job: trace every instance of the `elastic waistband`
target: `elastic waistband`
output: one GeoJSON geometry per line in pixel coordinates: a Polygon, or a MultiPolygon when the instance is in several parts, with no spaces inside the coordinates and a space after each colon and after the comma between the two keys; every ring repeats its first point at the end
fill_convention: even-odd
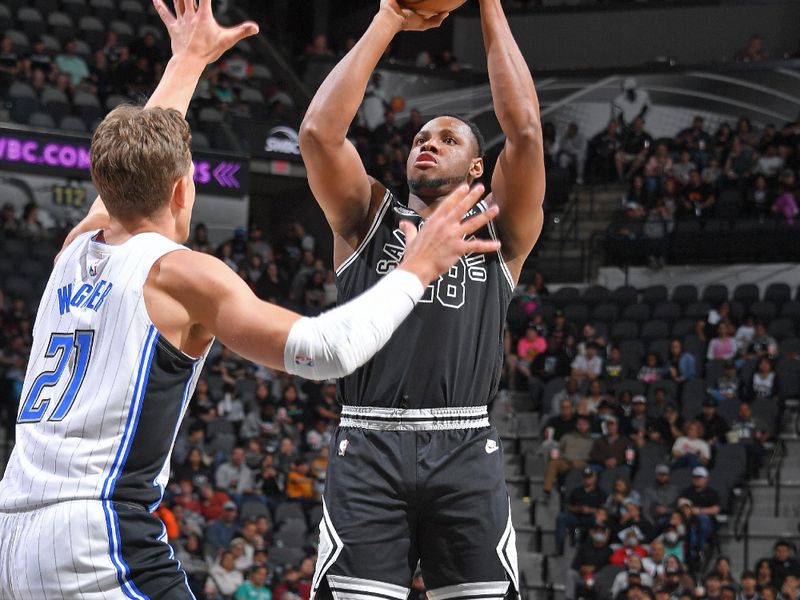
{"type": "Polygon", "coordinates": [[[343,406],[340,422],[339,426],[384,431],[427,431],[470,429],[490,427],[486,406],[421,409],[400,409],[365,407],[343,406]]]}

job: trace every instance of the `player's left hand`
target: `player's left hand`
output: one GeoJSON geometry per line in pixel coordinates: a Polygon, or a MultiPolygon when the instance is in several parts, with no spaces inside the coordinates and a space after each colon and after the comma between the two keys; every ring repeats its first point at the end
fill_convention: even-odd
{"type": "Polygon", "coordinates": [[[211,7],[211,0],[199,0],[199,5],[193,0],[174,0],[175,15],[170,11],[163,0],[153,0],[154,7],[167,28],[170,36],[173,56],[187,56],[203,61],[205,65],[215,62],[224,53],[241,40],[258,33],[259,27],[255,22],[247,21],[232,27],[224,27],[218,24],[213,15],[211,7]]]}
{"type": "Polygon", "coordinates": [[[401,30],[406,31],[423,31],[439,27],[450,14],[446,12],[436,14],[422,14],[410,9],[405,8],[400,5],[397,0],[381,0],[381,5],[380,10],[388,13],[397,19],[401,30]]]}

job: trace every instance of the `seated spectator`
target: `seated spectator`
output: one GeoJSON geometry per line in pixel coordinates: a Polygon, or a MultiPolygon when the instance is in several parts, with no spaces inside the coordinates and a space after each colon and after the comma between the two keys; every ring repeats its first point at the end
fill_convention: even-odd
{"type": "Polygon", "coordinates": [[[628,373],[627,368],[623,363],[619,347],[614,345],[609,349],[608,357],[604,362],[602,378],[609,393],[614,393],[619,383],[625,379],[628,373]]]}
{"type": "Polygon", "coordinates": [[[567,573],[565,600],[575,600],[584,595],[578,593],[586,587],[592,588],[594,576],[600,569],[609,564],[612,552],[608,545],[609,531],[607,527],[597,524],[591,524],[588,530],[589,535],[587,539],[580,544],[571,565],[571,569],[567,573]]]}
{"type": "MultiPolygon", "coordinates": [[[[221,551],[229,546],[239,529],[238,520],[238,513],[236,504],[229,500],[223,506],[223,511],[222,516],[219,520],[215,520],[206,528],[205,535],[206,548],[205,552],[207,556],[216,557],[221,551]]],[[[231,562],[233,562],[233,555],[231,555],[231,562]]]]}
{"type": "Polygon", "coordinates": [[[194,534],[189,534],[182,543],[175,544],[175,552],[177,560],[180,561],[182,568],[187,576],[187,582],[191,590],[195,596],[202,595],[205,582],[208,575],[208,566],[202,554],[202,543],[199,537],[194,534]]]}
{"type": "Polygon", "coordinates": [[[703,184],[709,185],[715,190],[719,187],[723,174],[723,170],[719,163],[719,159],[715,156],[710,156],[708,163],[701,171],[701,180],[703,184]]]}
{"type": "Polygon", "coordinates": [[[589,387],[589,392],[587,396],[581,399],[578,408],[578,412],[581,414],[596,415],[601,404],[610,398],[602,392],[602,387],[599,380],[593,380],[589,387]]]}
{"type": "Polygon", "coordinates": [[[798,202],[795,187],[795,176],[793,171],[787,169],[781,177],[779,192],[777,197],[771,208],[772,213],[778,215],[779,218],[783,218],[788,225],[794,226],[796,218],[798,214],[798,202]]]}
{"type": "Polygon", "coordinates": [[[272,600],[272,593],[266,584],[268,571],[267,567],[263,566],[256,566],[251,571],[248,580],[242,583],[237,589],[234,595],[234,600],[272,600]]]}
{"type": "Polygon", "coordinates": [[[289,568],[284,573],[282,582],[275,587],[274,592],[275,597],[279,599],[283,599],[287,593],[293,594],[295,598],[304,599],[309,598],[311,591],[311,585],[301,580],[300,572],[295,568],[289,568]]]}
{"type": "Polygon", "coordinates": [[[701,424],[704,431],[704,438],[712,447],[725,442],[729,427],[724,418],[717,413],[717,402],[714,398],[708,397],[704,400],[701,414],[695,416],[695,419],[701,424]]]}
{"type": "Polygon", "coordinates": [[[686,538],[686,526],[682,513],[676,510],[672,514],[668,523],[664,529],[660,538],[664,546],[667,559],[667,567],[665,570],[668,576],[670,574],[669,569],[670,557],[675,558],[679,566],[685,560],[684,545],[686,538]]]}
{"type": "Polygon", "coordinates": [[[84,79],[88,78],[91,74],[85,60],[75,53],[75,39],[65,41],[62,53],[56,56],[55,62],[59,71],[69,75],[71,86],[77,86],[84,79]]]}
{"type": "Polygon", "coordinates": [[[229,460],[218,467],[215,473],[215,480],[217,488],[227,493],[234,498],[240,498],[245,494],[253,493],[254,487],[254,478],[252,472],[245,462],[245,450],[241,447],[236,447],[231,452],[229,460]]]}
{"type": "Polygon", "coordinates": [[[717,359],[732,359],[736,358],[738,349],[735,339],[731,337],[731,329],[728,322],[722,320],[717,327],[717,336],[710,341],[706,354],[706,358],[710,360],[717,359]]]}
{"type": "Polygon", "coordinates": [[[230,501],[229,497],[225,492],[219,491],[214,489],[210,481],[205,481],[199,485],[199,496],[202,516],[209,522],[216,521],[223,517],[226,510],[224,507],[233,504],[234,518],[235,518],[236,505],[230,501]]]}
{"type": "Polygon", "coordinates": [[[760,156],[756,164],[755,173],[766,178],[770,182],[777,183],[779,173],[784,168],[784,159],[778,153],[778,147],[775,143],[767,145],[764,155],[760,156]]]}
{"type": "Polygon", "coordinates": [[[690,181],[690,176],[692,172],[697,170],[697,166],[691,159],[691,151],[685,150],[680,153],[678,162],[674,163],[672,170],[672,175],[680,187],[685,187],[689,185],[690,181]]]}
{"type": "Polygon", "coordinates": [[[714,189],[709,185],[702,182],[701,175],[697,169],[692,169],[689,174],[688,182],[684,187],[680,200],[680,213],[682,217],[687,218],[707,219],[712,214],[716,199],[714,189]]]}
{"type": "Polygon", "coordinates": [[[597,487],[597,475],[594,470],[589,467],[584,467],[582,474],[583,485],[576,488],[569,495],[566,502],[567,510],[559,513],[556,520],[556,555],[563,554],[566,537],[568,530],[574,528],[586,529],[591,526],[594,521],[594,514],[605,502],[606,494],[597,487]]]}
{"type": "Polygon", "coordinates": [[[738,134],[732,138],[731,149],[724,168],[725,175],[729,182],[735,185],[744,186],[750,178],[755,167],[755,157],[750,146],[746,145],[738,134]]]}
{"type": "Polygon", "coordinates": [[[626,452],[631,442],[620,434],[618,420],[615,416],[610,416],[604,420],[604,435],[594,440],[589,456],[590,463],[600,472],[606,469],[611,469],[626,463],[626,452]]]}
{"type": "Polygon", "coordinates": [[[695,468],[709,463],[711,456],[711,451],[709,445],[703,438],[704,431],[702,426],[697,420],[691,420],[686,423],[684,428],[685,434],[675,440],[672,449],[672,453],[673,461],[671,465],[672,470],[689,467],[695,468]]]}
{"type": "Polygon", "coordinates": [[[695,522],[697,526],[695,539],[690,538],[690,555],[694,552],[698,554],[704,551],[706,545],[715,529],[714,517],[721,512],[719,496],[716,491],[708,486],[708,470],[702,466],[697,466],[692,469],[692,485],[679,492],[679,507],[683,501],[684,512],[691,515],[690,525],[694,528],[695,522]]]}
{"type": "Polygon", "coordinates": [[[661,379],[663,369],[659,364],[659,359],[657,354],[651,352],[647,354],[644,365],[640,369],[637,376],[638,380],[648,384],[661,379]]]}
{"type": "Polygon", "coordinates": [[[309,472],[310,468],[308,462],[303,460],[297,460],[287,475],[286,490],[286,495],[289,499],[296,500],[303,502],[309,502],[313,501],[315,497],[314,484],[313,478],[309,476],[309,472]]]}
{"type": "Polygon", "coordinates": [[[755,571],[757,579],[757,589],[761,591],[774,585],[774,580],[772,568],[772,559],[764,558],[758,561],[756,565],[755,571]]]}
{"type": "Polygon", "coordinates": [[[659,464],[655,469],[655,482],[646,488],[643,495],[643,506],[644,514],[659,528],[665,527],[675,509],[678,496],[678,489],[670,482],[670,470],[668,465],[664,464],[659,464]]]}
{"type": "Polygon", "coordinates": [[[722,586],[730,586],[737,592],[741,587],[732,574],[730,560],[727,556],[719,556],[716,561],[712,572],[716,574],[720,579],[722,586]]]}
{"type": "Polygon", "coordinates": [[[705,590],[704,599],[711,600],[722,600],[721,596],[722,592],[722,584],[721,579],[718,574],[713,571],[707,575],[704,581],[705,590]]]}
{"type": "Polygon", "coordinates": [[[763,322],[758,322],[755,328],[755,332],[748,350],[748,357],[755,358],[767,357],[774,360],[778,355],[778,344],[776,339],[767,333],[766,326],[763,322]]]}
{"type": "Polygon", "coordinates": [[[618,537],[623,543],[615,549],[609,561],[611,565],[621,566],[625,565],[630,556],[636,555],[641,558],[647,556],[647,551],[643,544],[644,540],[644,536],[640,530],[635,526],[631,526],[624,529],[618,533],[618,537]]]}
{"type": "Polygon", "coordinates": [[[549,455],[551,450],[558,447],[558,444],[564,435],[573,431],[576,429],[577,418],[575,414],[574,406],[571,401],[565,399],[560,402],[558,414],[547,419],[544,424],[541,430],[541,437],[545,440],[537,453],[549,455]]]}
{"type": "Polygon", "coordinates": [[[756,369],[747,387],[746,397],[749,401],[764,400],[773,398],[777,394],[778,386],[778,379],[773,367],[772,361],[764,355],[757,362],[756,369]]]}
{"type": "Polygon", "coordinates": [[[747,356],[747,351],[755,335],[755,324],[752,315],[748,315],[743,322],[737,329],[734,338],[737,344],[738,352],[740,356],[745,357],[747,356]]]}
{"type": "Polygon", "coordinates": [[[713,400],[718,402],[722,402],[727,399],[740,399],[744,390],[741,380],[738,375],[736,369],[736,364],[732,359],[725,362],[725,369],[723,375],[719,377],[714,387],[707,390],[713,400]]]}
{"type": "Polygon", "coordinates": [[[569,171],[573,180],[580,185],[583,182],[587,143],[585,138],[580,134],[576,123],[570,123],[564,136],[560,139],[557,157],[557,163],[561,168],[569,171]]]}
{"type": "MultiPolygon", "coordinates": [[[[621,147],[615,156],[617,174],[620,180],[630,180],[645,164],[649,150],[653,143],[653,137],[644,130],[645,121],[643,117],[638,116],[633,121],[630,127],[624,133],[621,147]]],[[[644,192],[644,179],[640,177],[640,185],[644,192]]]]}
{"type": "Polygon", "coordinates": [[[683,345],[680,339],[673,339],[670,344],[669,354],[666,361],[665,368],[667,371],[667,377],[678,384],[695,378],[697,374],[697,370],[695,358],[693,354],[683,351],[683,345]]]}
{"type": "Polygon", "coordinates": [[[765,455],[764,443],[770,440],[769,426],[753,415],[750,405],[742,401],[739,406],[737,418],[733,422],[731,426],[731,441],[740,444],[745,448],[747,455],[747,471],[748,477],[757,477],[765,455]]]}
{"type": "Polygon", "coordinates": [[[673,161],[669,153],[669,149],[667,143],[660,143],[656,145],[654,152],[647,161],[644,168],[645,184],[648,193],[651,197],[661,192],[664,186],[665,181],[672,178],[673,170],[673,161]]]}
{"type": "Polygon", "coordinates": [[[547,349],[547,343],[545,338],[541,334],[541,329],[533,323],[529,323],[526,329],[525,336],[519,340],[517,345],[516,354],[509,356],[511,380],[508,384],[515,390],[516,371],[527,379],[531,377],[531,365],[538,355],[544,353],[547,349]]]}
{"type": "MultiPolygon", "coordinates": [[[[631,404],[631,414],[627,416],[622,416],[623,433],[627,435],[633,439],[640,449],[646,443],[649,424],[646,412],[647,408],[646,399],[643,395],[637,395],[632,397],[631,404]]],[[[628,395],[631,393],[626,391],[622,395],[628,395]]]]}
{"type": "Polygon", "coordinates": [[[209,577],[206,584],[206,593],[212,594],[217,593],[226,598],[232,598],[243,582],[243,574],[235,568],[235,558],[233,552],[227,551],[221,555],[219,561],[215,562],[209,571],[209,577]]]}
{"type": "Polygon", "coordinates": [[[739,596],[739,600],[761,600],[757,587],[757,580],[755,572],[751,570],[745,570],[741,576],[741,588],[739,596]]]}
{"type": "Polygon", "coordinates": [[[612,523],[612,534],[615,534],[619,529],[616,525],[618,524],[625,507],[625,503],[632,499],[638,503],[640,499],[639,493],[631,488],[630,482],[625,477],[619,477],[613,481],[610,495],[607,498],[604,506],[612,523]]]}
{"type": "Polygon", "coordinates": [[[0,91],[4,92],[16,78],[21,69],[21,57],[13,50],[13,41],[6,35],[4,35],[0,41],[0,91]]]}
{"type": "MultiPolygon", "coordinates": [[[[205,457],[200,446],[192,444],[184,463],[175,470],[173,474],[173,478],[178,480],[187,479],[191,481],[194,486],[198,487],[204,482],[212,480],[212,470],[205,463],[205,457]]],[[[200,422],[190,425],[189,438],[199,439],[201,444],[204,433],[204,427],[200,422]]]]}
{"type": "Polygon", "coordinates": [[[653,206],[648,210],[643,227],[643,234],[645,241],[645,249],[650,267],[654,269],[662,269],[666,263],[666,256],[668,245],[668,237],[674,229],[674,218],[663,198],[658,198],[653,206]]]}
{"type": "Polygon", "coordinates": [[[664,544],[656,538],[650,544],[649,551],[649,555],[642,560],[643,571],[649,575],[655,582],[663,582],[665,574],[666,562],[666,557],[664,544]]]}
{"type": "Polygon", "coordinates": [[[712,138],[704,129],[704,118],[698,115],[693,118],[692,126],[679,132],[675,139],[675,143],[683,150],[688,150],[691,155],[691,160],[697,164],[701,170],[708,162],[712,148],[712,138]]]}
{"type": "Polygon", "coordinates": [[[572,377],[578,380],[582,380],[586,379],[591,380],[597,379],[601,375],[603,361],[599,354],[599,347],[594,343],[587,344],[585,354],[579,354],[572,363],[571,367],[572,377]]]}
{"type": "Polygon", "coordinates": [[[549,412],[552,414],[556,414],[560,405],[563,400],[567,400],[573,403],[576,408],[581,400],[581,396],[578,391],[578,380],[574,377],[570,376],[566,381],[565,388],[553,395],[549,412]]]}
{"type": "Polygon", "coordinates": [[[773,193],[768,186],[766,178],[762,175],[756,175],[753,186],[748,189],[748,194],[746,204],[746,212],[758,218],[760,222],[764,222],[771,213],[773,201],[773,193]]]}
{"type": "Polygon", "coordinates": [[[615,533],[621,535],[627,528],[635,528],[639,535],[639,540],[644,543],[649,543],[655,536],[656,530],[652,522],[642,514],[641,503],[638,492],[631,489],[628,495],[624,500],[622,509],[618,518],[614,529],[615,533]]]}
{"type": "Polygon", "coordinates": [[[616,120],[612,118],[604,130],[593,137],[589,142],[587,156],[587,169],[592,180],[608,181],[617,176],[615,158],[622,145],[622,139],[619,133],[619,127],[616,120]]]}
{"type": "Polygon", "coordinates": [[[558,452],[552,454],[548,463],[543,488],[544,495],[548,499],[558,476],[574,468],[581,468],[587,465],[592,447],[594,442],[590,434],[590,422],[588,417],[579,415],[575,423],[575,430],[565,433],[558,442],[558,452]]]}
{"type": "Polygon", "coordinates": [[[637,583],[651,588],[653,584],[653,579],[651,575],[645,571],[643,566],[642,557],[634,553],[627,558],[624,565],[626,569],[618,573],[615,578],[611,588],[612,599],[629,587],[629,583],[638,579],[637,583]]]}
{"type": "Polygon", "coordinates": [[[767,57],[763,45],[763,38],[758,34],[751,36],[746,45],[741,49],[735,53],[734,58],[735,62],[751,62],[765,60],[767,57]]]}

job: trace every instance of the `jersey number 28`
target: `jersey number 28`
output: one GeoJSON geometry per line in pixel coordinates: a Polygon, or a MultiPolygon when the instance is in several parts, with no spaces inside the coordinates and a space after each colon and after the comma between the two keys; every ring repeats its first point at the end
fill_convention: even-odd
{"type": "Polygon", "coordinates": [[[45,397],[48,389],[57,385],[64,375],[65,370],[70,371],[68,382],[48,421],[61,421],[67,415],[84,380],[93,344],[94,330],[78,330],[73,333],[52,333],[45,356],[45,358],[59,358],[54,370],[41,372],[34,380],[20,410],[18,423],[33,423],[41,421],[53,398],[45,397]]]}

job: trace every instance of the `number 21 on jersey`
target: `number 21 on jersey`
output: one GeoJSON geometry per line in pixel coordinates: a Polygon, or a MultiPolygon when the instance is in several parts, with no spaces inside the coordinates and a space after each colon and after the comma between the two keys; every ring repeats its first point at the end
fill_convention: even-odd
{"type": "Polygon", "coordinates": [[[68,413],[83,382],[90,359],[94,338],[94,330],[78,330],[73,333],[52,333],[44,358],[58,358],[54,370],[41,372],[33,382],[22,404],[17,423],[35,423],[41,421],[51,404],[53,398],[48,396],[48,389],[57,386],[65,375],[65,371],[69,371],[69,378],[63,392],[54,405],[54,409],[48,419],[50,421],[61,421],[68,413]]]}

